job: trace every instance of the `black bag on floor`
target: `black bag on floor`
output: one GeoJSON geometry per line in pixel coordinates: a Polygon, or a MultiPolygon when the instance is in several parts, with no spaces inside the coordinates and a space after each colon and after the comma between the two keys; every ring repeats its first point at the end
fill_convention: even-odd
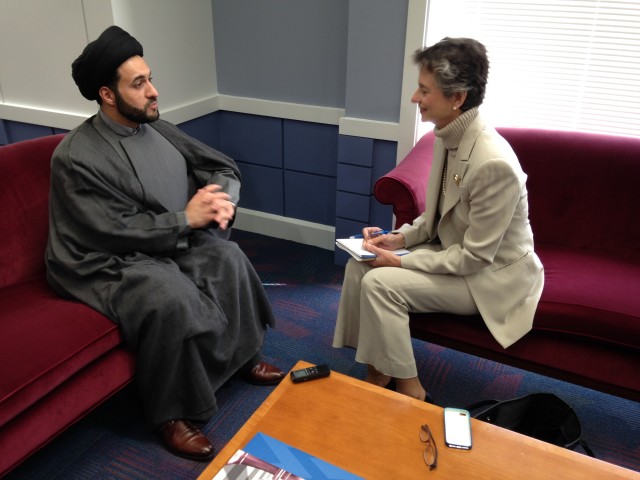
{"type": "Polygon", "coordinates": [[[595,457],[593,452],[582,438],[582,426],[573,408],[553,393],[535,393],[521,397],[504,401],[488,400],[478,402],[466,407],[473,417],[500,427],[562,447],[572,449],[580,445],[588,455],[595,457]]]}

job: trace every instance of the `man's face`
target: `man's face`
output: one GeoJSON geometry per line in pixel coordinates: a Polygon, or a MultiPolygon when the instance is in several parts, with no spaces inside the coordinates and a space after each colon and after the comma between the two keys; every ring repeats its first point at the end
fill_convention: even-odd
{"type": "Polygon", "coordinates": [[[121,117],[121,122],[134,128],[143,123],[153,122],[159,118],[159,112],[157,102],[158,93],[151,81],[151,71],[142,57],[134,56],[127,60],[118,68],[119,78],[114,94],[117,111],[121,117]]]}

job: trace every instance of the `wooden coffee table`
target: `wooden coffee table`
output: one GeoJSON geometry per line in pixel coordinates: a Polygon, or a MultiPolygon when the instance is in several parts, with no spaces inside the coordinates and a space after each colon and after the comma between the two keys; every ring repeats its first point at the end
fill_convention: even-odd
{"type": "MultiPolygon", "coordinates": [[[[328,378],[294,385],[288,376],[272,393],[198,478],[211,479],[235,452],[246,444],[257,432],[261,432],[362,477],[368,479],[412,479],[416,478],[461,479],[551,479],[640,479],[640,474],[569,450],[558,447],[473,419],[472,424],[473,449],[466,451],[448,448],[444,444],[442,408],[425,403],[332,371],[328,378]],[[426,423],[431,427],[438,449],[437,469],[430,471],[423,460],[423,445],[419,439],[420,426],[426,423]]],[[[308,367],[308,363],[299,361],[293,369],[308,367]]]]}

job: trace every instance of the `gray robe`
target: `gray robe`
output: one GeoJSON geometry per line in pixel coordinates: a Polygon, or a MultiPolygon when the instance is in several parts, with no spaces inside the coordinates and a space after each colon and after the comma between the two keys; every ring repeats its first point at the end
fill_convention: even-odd
{"type": "MultiPolygon", "coordinates": [[[[113,142],[112,133],[98,115],[94,116],[68,134],[54,152],[51,166],[50,221],[46,260],[49,282],[59,295],[78,299],[101,312],[120,326],[125,344],[136,353],[136,375],[148,422],[155,427],[171,419],[205,420],[217,411],[215,391],[244,365],[259,358],[266,327],[274,323],[273,314],[258,276],[247,258],[235,243],[228,241],[218,229],[190,230],[183,212],[170,212],[144,188],[128,155],[126,143],[113,142]]],[[[200,186],[213,183],[223,186],[234,203],[239,199],[240,174],[233,160],[193,139],[169,123],[159,120],[146,126],[156,129],[181,153],[186,162],[191,195],[200,186]]]]}

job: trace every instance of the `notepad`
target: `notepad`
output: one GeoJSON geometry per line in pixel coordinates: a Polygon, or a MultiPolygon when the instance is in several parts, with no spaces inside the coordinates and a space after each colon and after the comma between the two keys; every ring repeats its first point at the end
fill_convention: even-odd
{"type": "MultiPolygon", "coordinates": [[[[370,261],[376,258],[375,254],[361,247],[362,245],[363,239],[354,238],[336,239],[336,245],[350,254],[355,259],[358,261],[370,261]]],[[[400,249],[392,251],[395,255],[404,255],[410,253],[410,251],[406,249],[400,249]]]]}

